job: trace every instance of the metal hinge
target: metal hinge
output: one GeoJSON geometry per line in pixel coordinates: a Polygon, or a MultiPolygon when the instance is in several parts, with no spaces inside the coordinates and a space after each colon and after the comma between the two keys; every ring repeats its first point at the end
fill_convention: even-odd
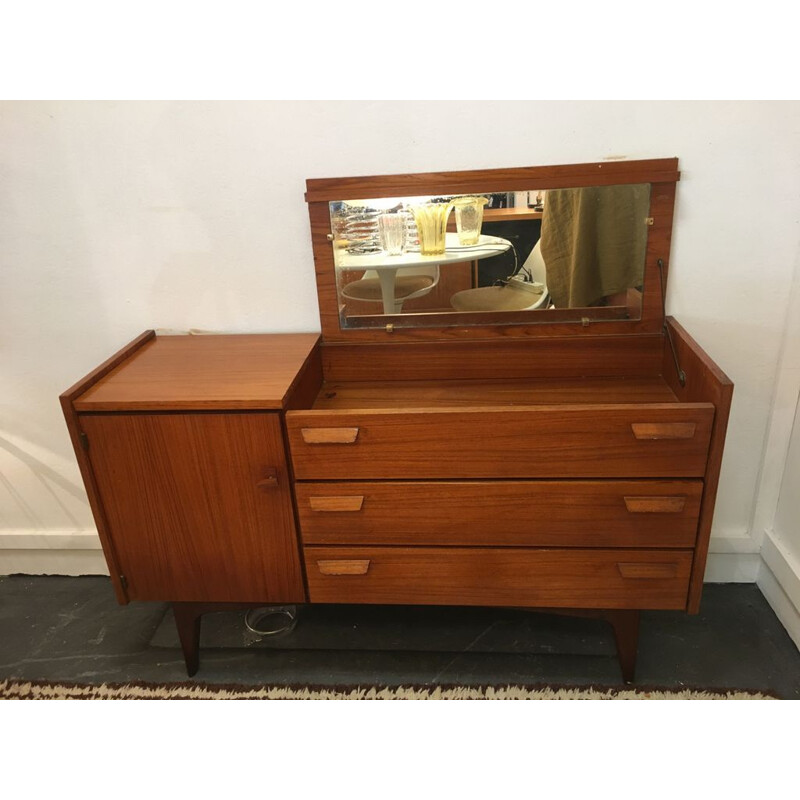
{"type": "Polygon", "coordinates": [[[646,217],[645,220],[645,224],[648,226],[653,226],[654,224],[654,217],[646,217]]]}
{"type": "Polygon", "coordinates": [[[88,451],[89,447],[89,441],[88,436],[84,431],[79,433],[80,444],[84,450],[88,451]]]}
{"type": "Polygon", "coordinates": [[[128,586],[128,582],[126,577],[120,573],[119,578],[121,586],[124,590],[127,590],[128,586]]]}

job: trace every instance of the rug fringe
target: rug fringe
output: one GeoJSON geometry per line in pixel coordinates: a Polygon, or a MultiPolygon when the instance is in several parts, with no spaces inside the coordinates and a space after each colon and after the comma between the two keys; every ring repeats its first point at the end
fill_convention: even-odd
{"type": "Polygon", "coordinates": [[[173,699],[192,700],[495,700],[755,700],[778,699],[768,693],[747,690],[679,689],[638,687],[620,688],[609,687],[493,686],[378,687],[261,686],[184,684],[155,684],[137,683],[88,685],[7,679],[0,682],[0,699],[35,700],[76,699],[161,700],[173,699]]]}

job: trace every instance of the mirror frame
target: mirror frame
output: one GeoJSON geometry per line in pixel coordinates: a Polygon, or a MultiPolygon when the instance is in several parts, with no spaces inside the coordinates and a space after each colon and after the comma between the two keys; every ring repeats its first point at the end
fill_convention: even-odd
{"type": "Polygon", "coordinates": [[[305,197],[309,211],[322,335],[323,340],[330,343],[442,341],[521,337],[653,334],[661,331],[664,323],[661,276],[657,262],[662,261],[664,288],[668,275],[676,186],[680,176],[677,158],[628,161],[624,160],[567,165],[339,178],[307,179],[305,197]],[[593,318],[525,323],[506,318],[506,323],[497,322],[495,317],[486,324],[473,324],[473,319],[462,318],[465,325],[410,327],[394,327],[389,316],[385,327],[341,329],[329,206],[330,201],[401,196],[432,196],[528,190],[586,187],[651,183],[648,235],[640,317],[636,319],[603,319],[593,318]]]}

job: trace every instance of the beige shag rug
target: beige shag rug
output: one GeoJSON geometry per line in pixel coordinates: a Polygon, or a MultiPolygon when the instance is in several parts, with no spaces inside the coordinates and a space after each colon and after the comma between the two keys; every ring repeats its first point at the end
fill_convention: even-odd
{"type": "Polygon", "coordinates": [[[480,687],[455,686],[451,687],[291,687],[269,686],[211,685],[180,683],[159,685],[139,683],[90,685],[16,680],[0,680],[0,699],[32,700],[93,699],[110,700],[416,700],[755,700],[778,699],[768,694],[744,690],[726,691],[687,689],[678,690],[647,688],[512,686],[480,687]]]}

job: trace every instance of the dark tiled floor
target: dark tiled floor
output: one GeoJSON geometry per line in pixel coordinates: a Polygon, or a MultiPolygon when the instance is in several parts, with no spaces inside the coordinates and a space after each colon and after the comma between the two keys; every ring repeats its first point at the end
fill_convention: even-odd
{"type": "MultiPolygon", "coordinates": [[[[573,685],[622,685],[610,628],[601,621],[492,609],[396,607],[318,606],[301,608],[298,627],[288,635],[260,640],[244,628],[242,613],[213,614],[204,617],[200,668],[193,681],[205,683],[349,685],[555,683],[573,685]]],[[[168,682],[188,680],[169,608],[162,604],[117,605],[107,577],[0,577],[0,677],[96,683],[137,681],[168,682]]],[[[638,685],[729,689],[745,688],[769,691],[787,699],[800,699],[800,654],[754,584],[707,585],[701,615],[691,616],[676,612],[645,612],[642,619],[637,676],[638,685]]]]}

